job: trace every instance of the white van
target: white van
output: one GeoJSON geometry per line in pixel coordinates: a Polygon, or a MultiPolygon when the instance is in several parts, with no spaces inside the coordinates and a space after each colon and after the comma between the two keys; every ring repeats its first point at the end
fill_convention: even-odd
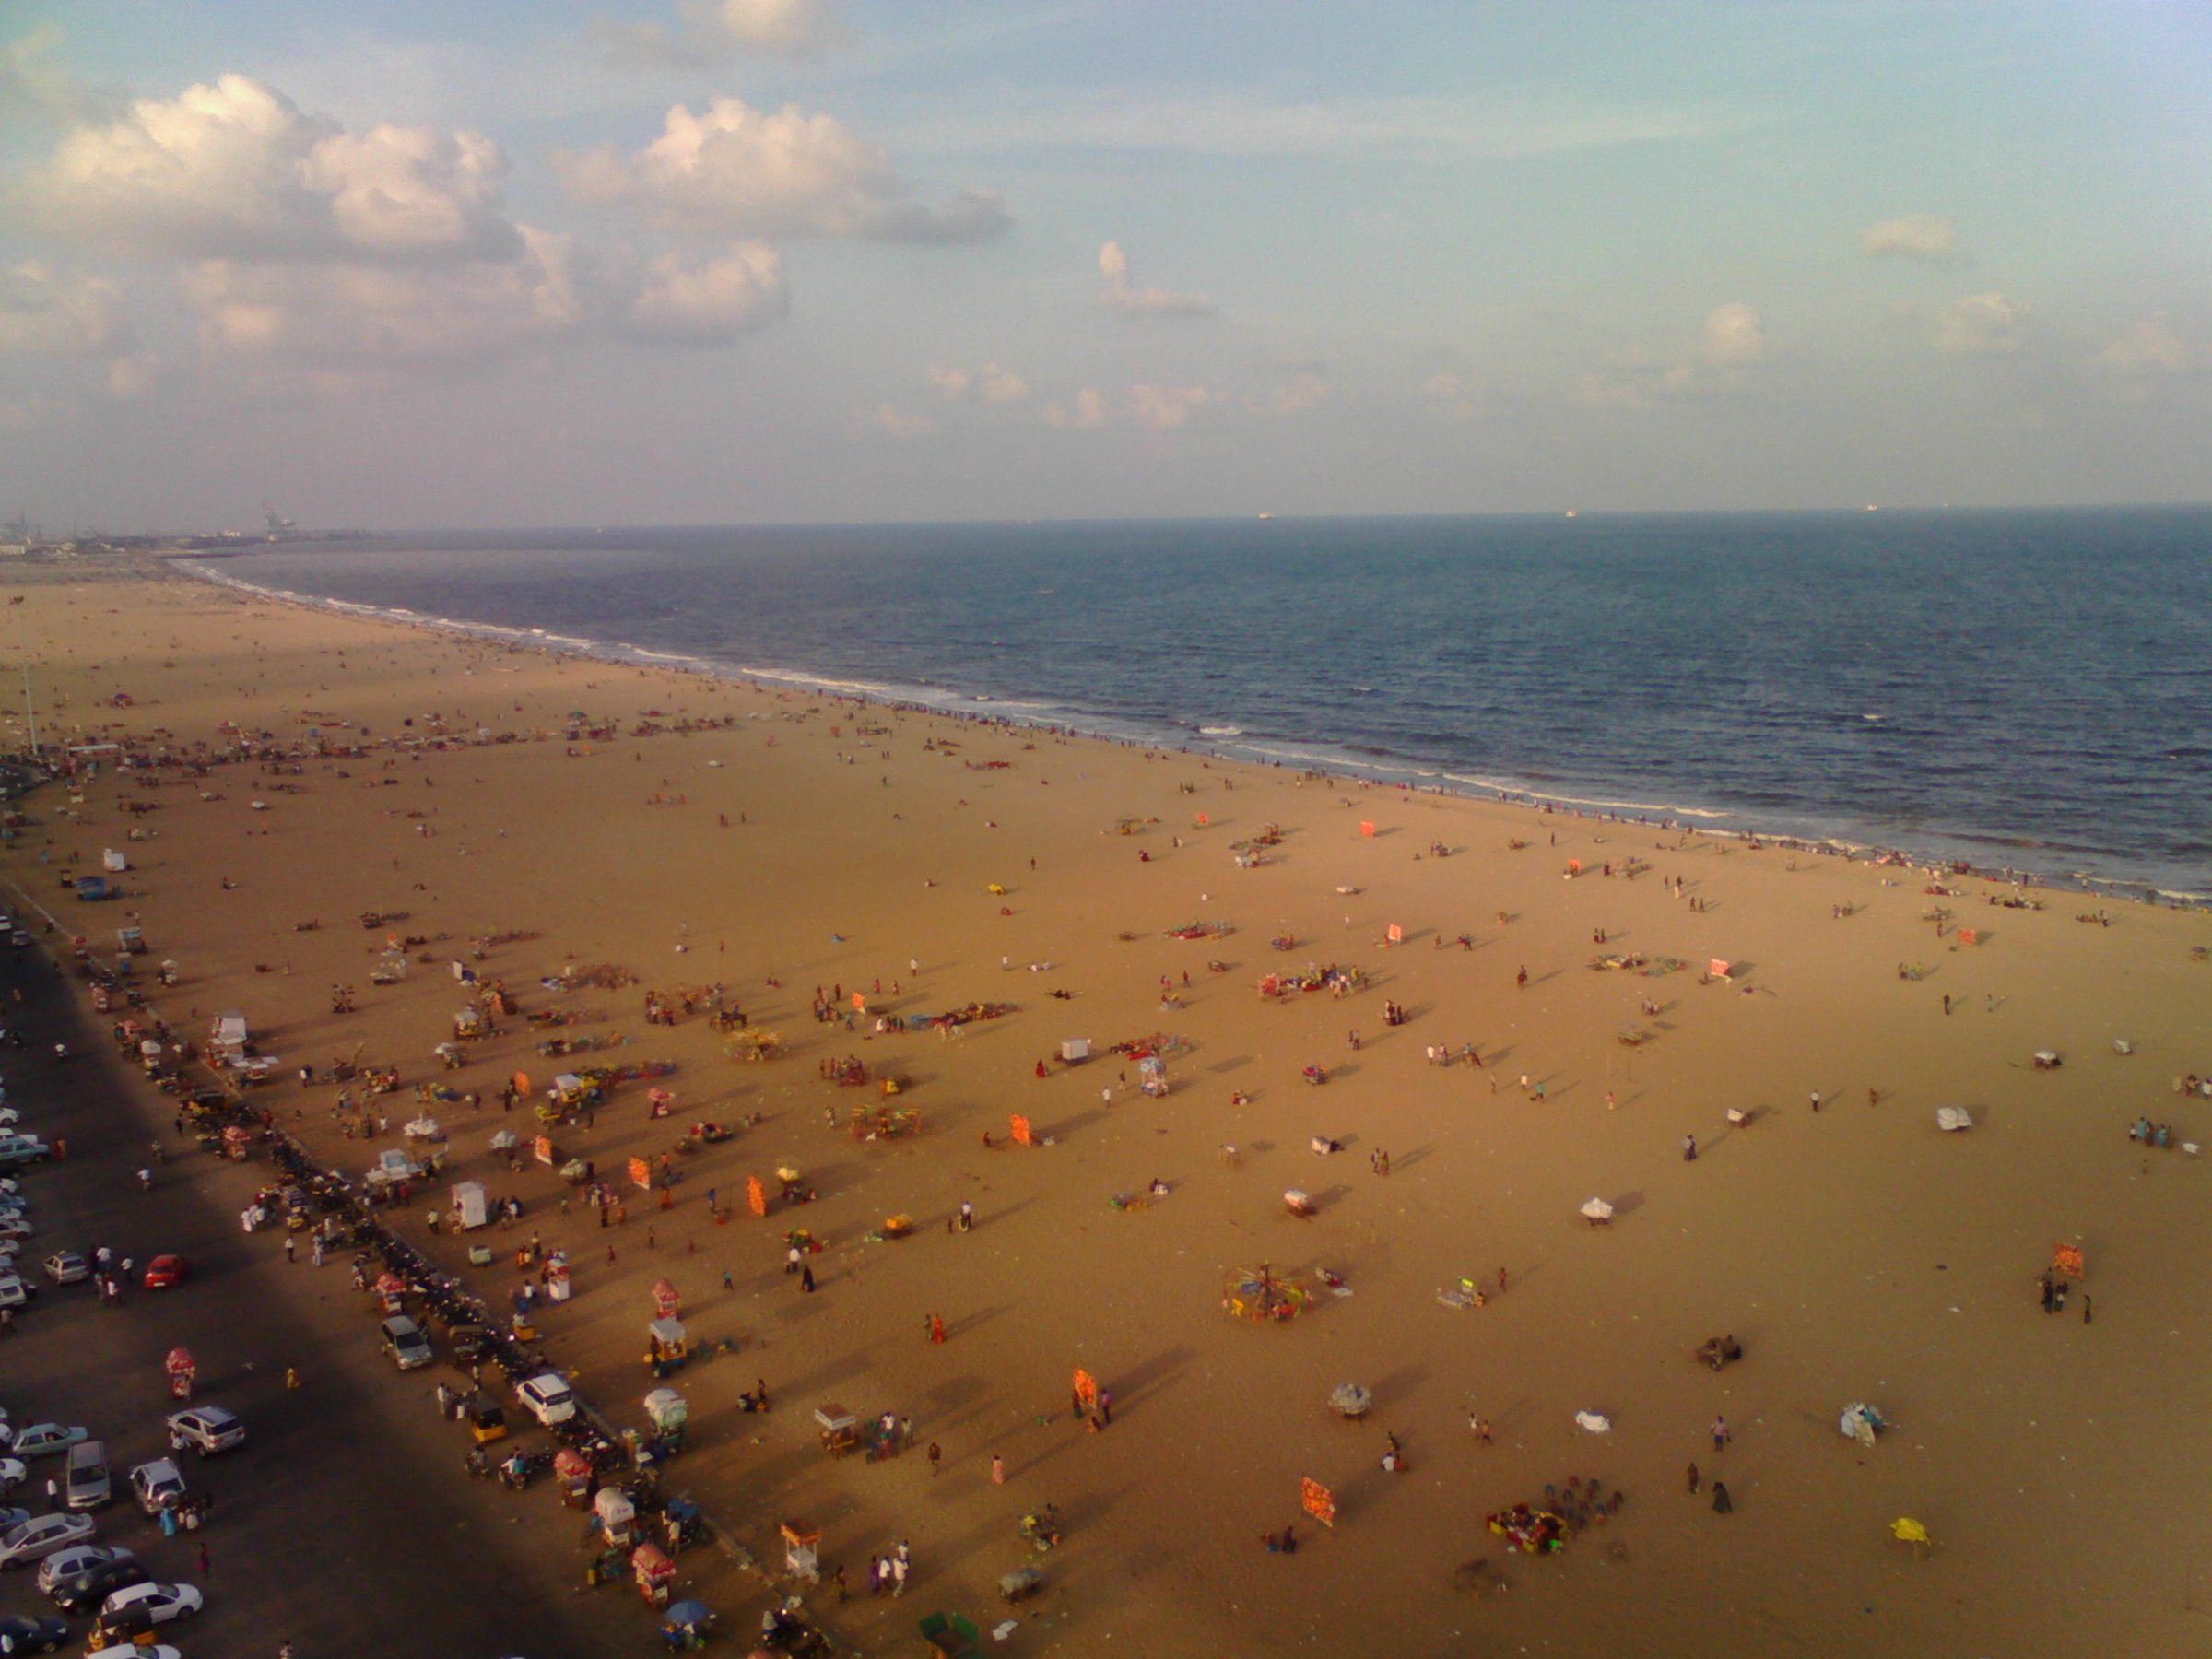
{"type": "Polygon", "coordinates": [[[70,1511],[78,1512],[102,1508],[112,1500],[112,1481],[102,1441],[87,1440],[71,1447],[67,1454],[64,1488],[65,1506],[70,1511]]]}
{"type": "Polygon", "coordinates": [[[547,1371],[527,1379],[518,1386],[517,1393],[524,1406],[540,1423],[548,1428],[574,1418],[577,1410],[574,1396],[566,1381],[557,1372],[547,1371]]]}

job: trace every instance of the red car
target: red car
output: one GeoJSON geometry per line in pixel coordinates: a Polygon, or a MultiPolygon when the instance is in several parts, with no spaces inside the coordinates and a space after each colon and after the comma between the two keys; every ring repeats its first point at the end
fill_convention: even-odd
{"type": "Polygon", "coordinates": [[[174,1287],[182,1283],[188,1276],[189,1268],[186,1259],[181,1255],[166,1254],[152,1258],[144,1276],[144,1287],[149,1290],[174,1287]]]}

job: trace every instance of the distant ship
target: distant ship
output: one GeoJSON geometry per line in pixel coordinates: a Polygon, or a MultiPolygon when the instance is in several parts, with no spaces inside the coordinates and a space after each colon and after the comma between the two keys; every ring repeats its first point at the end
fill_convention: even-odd
{"type": "Polygon", "coordinates": [[[1579,511],[1574,509],[1569,509],[1564,512],[1564,517],[1568,519],[1576,519],[1579,515],[1579,511]]]}
{"type": "Polygon", "coordinates": [[[1271,512],[1262,512],[1256,514],[1257,519],[1262,522],[1271,521],[1276,517],[1275,513],[1271,512]]]}

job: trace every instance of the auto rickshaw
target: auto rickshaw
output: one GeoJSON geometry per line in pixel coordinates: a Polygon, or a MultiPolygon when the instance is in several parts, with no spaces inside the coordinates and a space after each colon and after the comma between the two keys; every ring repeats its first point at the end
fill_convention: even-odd
{"type": "Polygon", "coordinates": [[[480,1446],[503,1438],[509,1431],[502,1406],[489,1395],[479,1393],[471,1395],[464,1406],[475,1442],[480,1446]]]}

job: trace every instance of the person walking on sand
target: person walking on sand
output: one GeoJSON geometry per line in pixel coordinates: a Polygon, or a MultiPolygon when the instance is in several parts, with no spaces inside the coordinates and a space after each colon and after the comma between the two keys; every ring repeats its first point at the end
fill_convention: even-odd
{"type": "Polygon", "coordinates": [[[1682,1147],[1683,1161],[1695,1161],[1697,1155],[1697,1147],[1694,1135],[1686,1134],[1683,1138],[1682,1147]]]}
{"type": "Polygon", "coordinates": [[[1713,1483],[1712,1508],[1715,1513],[1726,1514],[1733,1512],[1733,1503],[1725,1484],[1717,1480],[1713,1483]]]}
{"type": "Polygon", "coordinates": [[[800,1288],[802,1293],[810,1294],[815,1292],[817,1287],[810,1263],[802,1266],[800,1288]]]}
{"type": "Polygon", "coordinates": [[[1006,1466],[1003,1455],[994,1454],[991,1461],[991,1479],[993,1484],[1003,1486],[1006,1482],[1006,1466]]]}
{"type": "Polygon", "coordinates": [[[1734,1437],[1723,1416],[1717,1415],[1709,1428],[1714,1451],[1718,1454],[1734,1437]]]}
{"type": "Polygon", "coordinates": [[[933,1345],[942,1345],[947,1340],[946,1326],[940,1315],[933,1313],[927,1317],[926,1331],[929,1342],[933,1345]]]}
{"type": "Polygon", "coordinates": [[[925,1454],[931,1477],[934,1480],[940,1469],[942,1455],[941,1446],[933,1441],[928,1447],[925,1454]]]}
{"type": "Polygon", "coordinates": [[[802,1254],[801,1247],[794,1243],[788,1247],[785,1259],[786,1263],[784,1270],[786,1275],[794,1274],[800,1270],[802,1254]]]}
{"type": "Polygon", "coordinates": [[[1688,1492],[1694,1497],[1700,1492],[1701,1478],[1700,1472],[1698,1465],[1693,1461],[1688,1467],[1688,1492]]]}

